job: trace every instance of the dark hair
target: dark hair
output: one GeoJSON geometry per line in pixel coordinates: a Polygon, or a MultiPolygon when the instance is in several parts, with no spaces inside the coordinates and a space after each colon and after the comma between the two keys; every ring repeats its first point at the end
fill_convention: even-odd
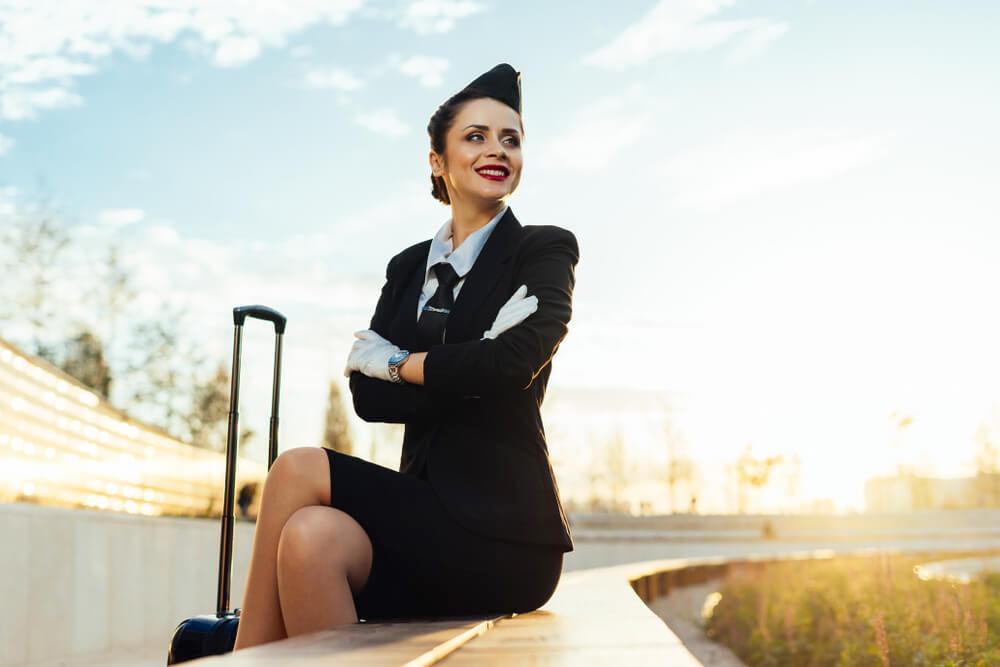
{"type": "MultiPolygon", "coordinates": [[[[450,98],[438,107],[428,123],[427,130],[433,150],[440,155],[444,154],[446,141],[445,137],[459,111],[469,101],[486,97],[478,93],[467,91],[461,91],[450,98]]],[[[450,205],[450,198],[443,178],[431,175],[432,188],[431,193],[433,197],[446,205],[450,205]]],[[[523,121],[519,120],[523,136],[523,121]]]]}

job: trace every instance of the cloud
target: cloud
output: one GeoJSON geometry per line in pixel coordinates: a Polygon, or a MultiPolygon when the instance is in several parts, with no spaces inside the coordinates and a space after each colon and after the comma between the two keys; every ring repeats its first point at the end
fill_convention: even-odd
{"type": "Polygon", "coordinates": [[[661,0],[644,17],[626,28],[610,43],[584,57],[583,63],[611,70],[621,70],[643,64],[662,54],[706,51],[729,42],[735,43],[731,62],[741,62],[762,50],[787,30],[787,25],[765,18],[722,21],[709,18],[731,4],[736,0],[661,0]]]}
{"type": "Polygon", "coordinates": [[[142,221],[145,217],[145,213],[143,209],[131,208],[133,209],[107,209],[100,212],[98,218],[100,224],[115,227],[122,227],[142,221]]]}
{"type": "Polygon", "coordinates": [[[96,69],[93,64],[82,62],[76,62],[60,56],[48,57],[42,56],[29,61],[17,69],[9,73],[5,80],[9,83],[25,85],[40,83],[53,79],[62,80],[74,77],[88,75],[94,73],[96,69]]]}
{"type": "Polygon", "coordinates": [[[763,51],[774,41],[783,35],[788,29],[787,24],[770,21],[766,19],[758,19],[745,31],[742,37],[730,52],[729,61],[738,64],[748,61],[763,51]]]}
{"type": "Polygon", "coordinates": [[[260,42],[253,37],[243,36],[236,37],[228,37],[219,44],[215,52],[213,59],[214,64],[221,67],[236,67],[241,66],[255,59],[260,52],[260,42]]]}
{"type": "Polygon", "coordinates": [[[10,87],[5,91],[0,93],[0,118],[11,120],[20,120],[34,118],[39,110],[44,110],[79,106],[82,102],[82,98],[78,95],[63,88],[53,87],[42,89],[10,87]]]}
{"type": "Polygon", "coordinates": [[[12,138],[2,134],[0,134],[0,156],[2,156],[11,150],[15,144],[15,140],[12,138]]]}
{"type": "Polygon", "coordinates": [[[356,90],[364,86],[364,82],[345,69],[336,67],[314,68],[306,73],[304,80],[306,87],[316,89],[334,89],[349,92],[356,90]]]}
{"type": "Polygon", "coordinates": [[[649,96],[641,85],[636,84],[622,92],[600,98],[585,106],[577,108],[566,127],[542,144],[533,157],[540,168],[562,171],[594,171],[607,168],[617,153],[634,144],[652,129],[655,119],[661,114],[665,104],[662,99],[649,96]]]}
{"type": "Polygon", "coordinates": [[[710,208],[726,203],[803,184],[825,180],[877,159],[886,153],[890,137],[888,133],[869,132],[863,133],[809,129],[794,129],[774,132],[747,132],[735,133],[671,158],[661,166],[662,181],[678,203],[691,207],[710,208]]]}
{"type": "Polygon", "coordinates": [[[298,0],[294,2],[245,2],[241,0],[221,0],[209,3],[196,0],[176,0],[168,4],[152,0],[129,2],[61,3],[15,0],[0,7],[0,119],[17,120],[33,118],[42,110],[81,105],[83,99],[72,90],[77,79],[98,72],[117,51],[135,59],[146,57],[155,45],[181,40],[182,47],[198,57],[210,57],[213,64],[220,67],[239,67],[257,58],[265,48],[283,48],[290,35],[317,24],[341,25],[362,7],[364,0],[298,0]]]}
{"type": "Polygon", "coordinates": [[[409,132],[409,126],[402,122],[398,117],[395,111],[390,109],[379,109],[364,113],[359,113],[354,117],[355,122],[377,134],[392,137],[397,137],[405,135],[409,132]]]}
{"type": "Polygon", "coordinates": [[[452,30],[459,19],[484,11],[485,6],[479,3],[468,0],[412,0],[397,21],[400,27],[413,30],[419,34],[442,33],[452,30]]]}
{"type": "Polygon", "coordinates": [[[417,78],[422,85],[428,87],[440,86],[443,82],[443,73],[449,68],[449,62],[444,58],[421,56],[413,56],[399,64],[399,69],[403,74],[417,78]]]}

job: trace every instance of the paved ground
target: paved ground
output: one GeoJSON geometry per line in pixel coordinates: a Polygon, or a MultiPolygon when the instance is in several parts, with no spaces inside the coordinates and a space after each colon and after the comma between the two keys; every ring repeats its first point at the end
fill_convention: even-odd
{"type": "Polygon", "coordinates": [[[24,667],[165,667],[166,663],[167,649],[166,641],[150,646],[132,649],[123,649],[109,653],[94,654],[83,656],[75,656],[65,659],[31,663],[24,667]]]}
{"type": "Polygon", "coordinates": [[[744,663],[725,646],[711,641],[704,636],[700,624],[701,609],[707,596],[718,590],[719,580],[711,580],[702,584],[679,589],[667,596],[657,599],[648,606],[668,625],[691,653],[706,667],[745,667],[744,663]]]}

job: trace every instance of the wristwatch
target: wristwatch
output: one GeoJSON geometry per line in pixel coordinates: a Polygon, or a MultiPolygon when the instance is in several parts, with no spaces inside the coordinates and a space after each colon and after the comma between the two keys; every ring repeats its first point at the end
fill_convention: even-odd
{"type": "Polygon", "coordinates": [[[395,383],[402,383],[403,381],[399,374],[399,366],[409,357],[410,352],[406,350],[400,350],[391,356],[388,361],[388,370],[391,381],[395,383]]]}

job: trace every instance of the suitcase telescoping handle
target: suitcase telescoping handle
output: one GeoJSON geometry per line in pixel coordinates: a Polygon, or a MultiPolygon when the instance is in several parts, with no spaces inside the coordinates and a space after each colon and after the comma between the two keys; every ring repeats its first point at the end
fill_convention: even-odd
{"type": "Polygon", "coordinates": [[[273,323],[276,333],[271,417],[270,421],[268,467],[269,471],[277,456],[278,419],[282,340],[286,324],[286,317],[274,309],[259,304],[233,308],[233,317],[235,325],[226,457],[225,485],[221,535],[217,606],[217,615],[221,617],[229,611],[233,536],[235,521],[235,474],[239,433],[238,422],[239,386],[243,326],[247,317],[265,320],[273,323]]]}

